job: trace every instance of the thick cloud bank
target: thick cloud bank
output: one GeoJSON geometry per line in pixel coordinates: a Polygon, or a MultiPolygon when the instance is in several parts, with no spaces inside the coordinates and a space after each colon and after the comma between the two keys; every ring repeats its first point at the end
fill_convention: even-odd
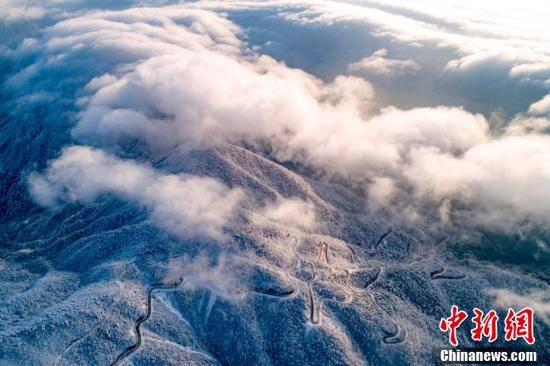
{"type": "MultiPolygon", "coordinates": [[[[84,102],[79,122],[73,131],[73,136],[84,141],[98,139],[103,142],[116,142],[123,137],[138,138],[157,150],[165,150],[175,146],[212,146],[223,142],[261,144],[268,143],[276,159],[314,166],[329,174],[338,174],[365,185],[383,178],[388,183],[403,190],[401,196],[408,195],[411,189],[417,201],[407,202],[409,212],[414,212],[425,202],[440,205],[444,220],[448,220],[453,200],[459,200],[459,205],[477,206],[481,211],[474,211],[472,216],[483,223],[505,228],[529,218],[545,223],[549,220],[550,197],[542,189],[550,180],[545,161],[550,157],[550,142],[547,136],[533,134],[512,137],[493,137],[489,132],[489,124],[485,118],[457,108],[444,107],[403,110],[391,107],[376,113],[373,88],[360,78],[340,76],[328,84],[301,71],[289,68],[267,57],[245,53],[223,52],[181,46],[143,60],[117,75],[105,75],[89,84],[92,95],[84,102]]],[[[403,201],[398,190],[394,192],[397,201],[403,201]]],[[[384,199],[391,203],[391,194],[384,199]]]]}
{"type": "Polygon", "coordinates": [[[407,219],[422,220],[426,206],[435,209],[441,222],[465,221],[506,230],[527,222],[545,225],[550,223],[550,196],[544,188],[550,183],[550,140],[548,136],[547,97],[530,103],[530,107],[494,129],[494,121],[485,116],[454,106],[403,108],[378,104],[374,86],[363,78],[342,74],[328,82],[264,55],[243,42],[246,31],[227,19],[220,11],[232,11],[276,9],[278,18],[301,25],[313,25],[358,23],[376,27],[375,36],[401,45],[407,52],[399,52],[399,47],[382,47],[351,62],[343,72],[391,78],[429,72],[425,67],[425,59],[413,57],[429,46],[452,51],[453,57],[445,60],[440,73],[467,81],[494,67],[507,82],[547,89],[548,57],[539,22],[527,23],[505,8],[483,23],[471,18],[457,6],[451,6],[447,17],[442,18],[437,5],[408,5],[396,1],[391,7],[375,2],[356,3],[318,2],[216,2],[72,14],[44,30],[38,38],[25,40],[16,50],[7,51],[7,57],[34,54],[35,61],[7,80],[6,85],[15,90],[33,83],[41,75],[76,63],[86,65],[101,64],[101,71],[82,90],[76,104],[80,110],[72,134],[76,142],[110,148],[134,140],[140,141],[158,155],[174,148],[199,149],[224,143],[247,144],[279,161],[297,163],[330,178],[336,176],[363,190],[374,207],[389,207],[407,219]],[[510,19],[522,26],[523,32],[516,35],[505,23],[510,19]]]}
{"type": "Polygon", "coordinates": [[[38,203],[52,207],[63,201],[92,201],[100,194],[113,193],[145,207],[149,212],[154,223],[184,239],[196,237],[219,239],[223,238],[223,228],[228,222],[234,209],[241,198],[241,193],[237,190],[231,190],[221,183],[211,178],[182,175],[161,174],[149,166],[131,161],[121,160],[104,152],[86,147],[77,146],[65,149],[60,157],[52,162],[50,166],[43,175],[33,174],[29,179],[31,193],[38,203]]]}

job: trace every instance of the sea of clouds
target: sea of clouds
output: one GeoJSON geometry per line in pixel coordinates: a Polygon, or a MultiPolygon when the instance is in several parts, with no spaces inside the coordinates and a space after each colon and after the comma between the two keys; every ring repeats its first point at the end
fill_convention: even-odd
{"type": "MultiPolygon", "coordinates": [[[[246,145],[278,161],[312,169],[325,179],[339,178],[363,192],[369,203],[365,210],[387,209],[404,221],[420,224],[435,220],[441,225],[480,226],[503,232],[550,225],[550,93],[550,37],[547,31],[548,8],[542,1],[528,1],[529,6],[486,2],[474,6],[463,2],[351,1],[226,1],[156,4],[144,1],[113,4],[99,1],[1,1],[0,20],[3,28],[22,27],[29,35],[6,35],[1,50],[2,58],[14,65],[14,72],[5,77],[1,88],[23,104],[60,98],[72,100],[74,110],[64,128],[70,132],[70,146],[60,146],[58,156],[43,169],[28,174],[29,191],[38,204],[53,208],[67,201],[89,201],[103,193],[113,193],[146,207],[156,224],[182,237],[203,236],[218,239],[246,195],[214,179],[166,173],[143,161],[133,161],[122,154],[129,141],[138,141],[157,157],[176,148],[186,150],[205,149],[229,143],[246,145]],[[75,94],[64,94],[68,75],[83,75],[75,94]],[[307,32],[317,32],[326,42],[317,50],[319,39],[312,37],[308,46],[307,32]]],[[[281,209],[272,209],[270,213],[299,211],[283,201],[281,209]]]]}

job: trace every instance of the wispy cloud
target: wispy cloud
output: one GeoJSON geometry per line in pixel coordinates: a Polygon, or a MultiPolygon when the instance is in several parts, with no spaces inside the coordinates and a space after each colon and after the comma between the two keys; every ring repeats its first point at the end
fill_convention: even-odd
{"type": "Polygon", "coordinates": [[[387,49],[379,49],[372,54],[371,56],[363,58],[349,65],[348,70],[351,72],[363,72],[367,74],[376,74],[386,76],[414,73],[422,68],[421,66],[412,60],[403,60],[387,58],[387,49]]]}
{"type": "Polygon", "coordinates": [[[53,207],[64,201],[76,201],[89,202],[95,200],[98,195],[108,193],[116,194],[146,208],[149,212],[154,223],[183,239],[199,237],[221,240],[223,236],[223,227],[229,223],[241,197],[241,191],[232,190],[212,178],[183,175],[165,174],[157,171],[145,164],[119,159],[102,151],[83,146],[67,147],[58,159],[53,160],[44,174],[33,173],[29,178],[30,191],[37,202],[45,206],[53,207]]]}
{"type": "Polygon", "coordinates": [[[529,307],[533,309],[536,315],[541,318],[544,322],[550,325],[550,291],[545,290],[533,291],[523,294],[517,293],[508,289],[490,289],[488,293],[494,297],[494,303],[501,308],[518,307],[522,308],[525,307],[529,307]]]}

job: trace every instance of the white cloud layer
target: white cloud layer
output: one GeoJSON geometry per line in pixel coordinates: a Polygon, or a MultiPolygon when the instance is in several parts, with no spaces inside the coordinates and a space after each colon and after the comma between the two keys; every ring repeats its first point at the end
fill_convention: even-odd
{"type": "MultiPolygon", "coordinates": [[[[427,203],[441,210],[444,221],[452,219],[455,207],[467,207],[472,220],[505,229],[527,220],[545,224],[550,223],[550,195],[543,188],[549,186],[550,137],[545,134],[547,119],[517,115],[503,135],[493,135],[485,117],[457,107],[424,107],[404,110],[396,107],[378,108],[373,86],[363,78],[341,75],[329,83],[248,49],[239,38],[243,31],[221,15],[201,9],[280,8],[279,16],[300,24],[347,22],[365,22],[375,26],[377,37],[389,37],[396,43],[419,49],[430,45],[453,50],[455,58],[447,62],[442,72],[458,75],[466,80],[490,69],[504,70],[506,78],[533,85],[546,85],[549,66],[546,37],[538,17],[531,22],[515,17],[513,12],[501,9],[483,21],[472,18],[457,5],[447,5],[444,17],[436,3],[417,5],[395,1],[392,8],[377,2],[357,3],[272,1],[261,3],[235,2],[201,2],[183,5],[85,13],[58,23],[44,30],[41,38],[24,42],[13,55],[31,52],[37,53],[37,61],[11,78],[7,83],[15,88],[31,83],[38,74],[78,61],[83,52],[104,63],[111,63],[110,71],[91,80],[78,104],[81,110],[72,136],[77,140],[101,146],[115,144],[127,138],[138,139],[159,153],[175,147],[202,148],[226,142],[270,147],[272,156],[282,161],[290,161],[313,167],[329,176],[338,174],[353,184],[362,185],[377,202],[419,212],[427,203]],[[520,33],[515,31],[517,25],[525,26],[520,33]]],[[[390,58],[383,49],[356,64],[380,73],[420,71],[421,65],[414,60],[390,58]]],[[[532,105],[528,112],[532,115],[545,113],[544,99],[532,105]]],[[[35,181],[34,187],[55,187],[55,181],[35,181]]]]}
{"type": "Polygon", "coordinates": [[[0,1],[0,22],[10,23],[22,21],[34,21],[43,17],[46,11],[46,10],[40,7],[32,6],[14,6],[11,1],[0,1]]]}
{"type": "Polygon", "coordinates": [[[88,202],[94,200],[99,194],[112,193],[134,202],[144,207],[149,211],[152,221],[161,228],[165,229],[182,238],[204,237],[214,239],[223,239],[223,227],[228,224],[232,214],[241,199],[241,191],[232,190],[212,178],[183,175],[163,174],[146,165],[132,161],[122,160],[101,151],[82,146],[73,146],[65,149],[60,157],[52,162],[44,174],[32,174],[29,179],[30,191],[37,202],[42,205],[52,207],[62,201],[79,201],[88,202]]]}
{"type": "MultiPolygon", "coordinates": [[[[460,72],[479,67],[495,67],[495,62],[503,65],[511,77],[522,77],[538,83],[547,84],[550,71],[550,53],[548,47],[550,40],[548,33],[547,22],[550,11],[546,2],[537,0],[516,4],[493,1],[478,2],[473,5],[460,0],[441,1],[417,1],[413,2],[400,0],[382,1],[321,1],[285,2],[289,6],[299,4],[303,5],[302,11],[284,13],[287,18],[302,23],[364,22],[374,27],[378,36],[388,36],[398,43],[412,45],[417,47],[435,45],[441,48],[452,48],[457,51],[459,57],[449,62],[447,69],[452,72],[460,72]]],[[[282,1],[272,1],[272,6],[281,6],[282,1]]],[[[242,1],[241,6],[251,6],[242,1]]]]}

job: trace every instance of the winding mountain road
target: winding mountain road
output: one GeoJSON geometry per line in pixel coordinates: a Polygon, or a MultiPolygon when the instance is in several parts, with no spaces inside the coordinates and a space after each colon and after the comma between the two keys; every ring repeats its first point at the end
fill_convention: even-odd
{"type": "Polygon", "coordinates": [[[158,283],[150,286],[147,290],[147,306],[146,313],[140,316],[136,321],[134,325],[135,335],[136,333],[136,339],[135,343],[129,346],[121,353],[120,353],[115,361],[111,363],[111,366],[117,366],[120,362],[133,353],[139,348],[142,342],[141,330],[140,329],[141,325],[150,318],[152,310],[151,304],[152,296],[153,292],[161,290],[166,291],[173,290],[177,289],[181,285],[183,281],[183,276],[178,282],[171,284],[158,283]]]}

